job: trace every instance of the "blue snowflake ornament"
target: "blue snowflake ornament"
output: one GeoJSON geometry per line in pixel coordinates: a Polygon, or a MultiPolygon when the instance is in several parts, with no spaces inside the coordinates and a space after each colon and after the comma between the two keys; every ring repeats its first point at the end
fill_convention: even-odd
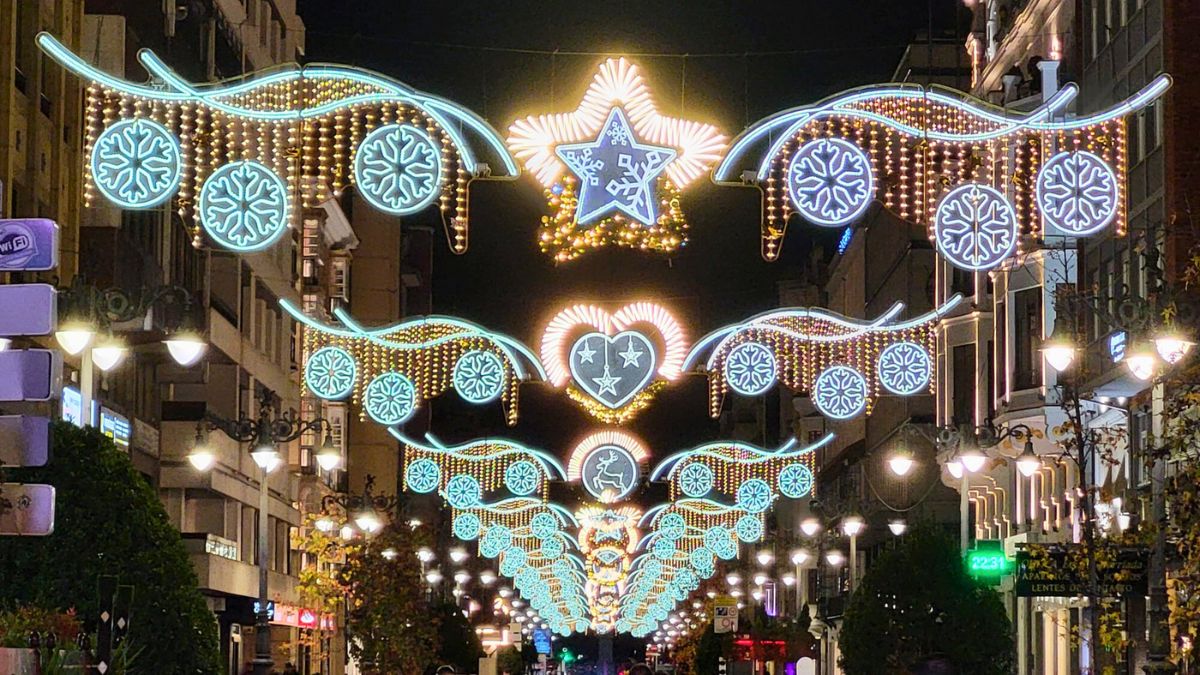
{"type": "Polygon", "coordinates": [[[1087,151],[1062,151],[1051,157],[1040,169],[1036,185],[1036,199],[1043,218],[1047,223],[1070,235],[1080,236],[1094,233],[1109,225],[1117,215],[1119,200],[1117,176],[1111,166],[1098,156],[1087,151]]]}
{"type": "Polygon", "coordinates": [[[741,516],[737,522],[735,528],[738,537],[742,542],[749,543],[753,543],[758,541],[762,538],[764,529],[763,524],[760,517],[752,515],[741,516]]]}
{"type": "Polygon", "coordinates": [[[736,503],[738,507],[750,513],[761,513],[769,508],[773,498],[773,494],[769,484],[764,479],[752,478],[743,482],[738,488],[736,494],[736,503]]]}
{"type": "Polygon", "coordinates": [[[460,539],[468,541],[478,539],[481,527],[481,522],[478,516],[473,513],[460,513],[454,519],[452,528],[455,536],[460,539]]]}
{"type": "Polygon", "coordinates": [[[787,180],[788,193],[793,206],[808,220],[822,226],[835,227],[851,222],[865,211],[873,196],[874,180],[869,156],[854,143],[840,138],[822,138],[804,143],[793,157],[788,167],[787,180]]]}
{"type": "Polygon", "coordinates": [[[328,346],[319,349],[310,355],[305,365],[304,376],[306,387],[313,395],[326,400],[342,400],[352,393],[357,375],[357,365],[352,355],[342,347],[328,346]]]}
{"type": "Polygon", "coordinates": [[[810,468],[803,464],[796,463],[788,465],[781,470],[777,480],[780,493],[789,498],[794,499],[802,498],[810,493],[814,482],[814,477],[810,468]]]}
{"type": "Polygon", "coordinates": [[[713,489],[714,474],[711,468],[700,462],[692,462],[685,465],[680,471],[678,482],[679,488],[687,497],[700,498],[709,493],[713,489]]]}
{"type": "Polygon", "coordinates": [[[467,474],[459,474],[450,478],[446,485],[445,492],[445,498],[454,508],[461,509],[473,508],[481,503],[482,490],[477,478],[467,474]]]}
{"type": "Polygon", "coordinates": [[[428,458],[420,458],[411,462],[405,470],[405,481],[408,489],[420,493],[431,493],[438,488],[441,478],[441,471],[438,465],[432,460],[428,458]]]}
{"type": "Polygon", "coordinates": [[[527,460],[519,460],[509,465],[505,471],[505,485],[509,491],[518,496],[526,496],[535,492],[540,485],[542,474],[532,462],[527,460]]]}
{"type": "Polygon", "coordinates": [[[286,233],[290,209],[286,185],[283,180],[265,165],[251,160],[244,160],[221,166],[204,181],[198,200],[198,211],[202,225],[211,239],[222,247],[239,252],[255,252],[270,247],[286,233]]]}
{"type": "Polygon", "coordinates": [[[438,194],[442,177],[441,148],[425,130],[409,124],[389,124],[373,130],[361,143],[354,157],[353,171],[356,185],[366,201],[385,212],[397,215],[407,215],[417,212],[432,203],[438,194]]]}
{"type": "Polygon", "coordinates": [[[103,131],[93,144],[90,168],[95,187],[111,202],[120,207],[130,209],[152,208],[168,200],[176,192],[182,176],[180,144],[173,134],[161,124],[145,117],[118,121],[103,131]]]}
{"type": "Polygon", "coordinates": [[[932,373],[932,361],[926,349],[916,343],[905,341],[891,344],[881,351],[877,364],[877,370],[880,383],[885,389],[894,394],[905,396],[916,394],[929,386],[932,373]]]}
{"type": "Polygon", "coordinates": [[[363,398],[363,406],[367,414],[378,423],[390,426],[403,423],[411,417],[417,408],[417,397],[415,385],[407,376],[396,372],[387,372],[376,377],[367,385],[363,398]]]}
{"type": "Polygon", "coordinates": [[[505,379],[505,371],[503,362],[494,352],[482,350],[472,350],[461,355],[455,364],[452,373],[452,381],[455,389],[463,399],[471,403],[480,404],[490,402],[501,395],[505,379]]]}
{"type": "Polygon", "coordinates": [[[833,419],[842,420],[852,418],[865,410],[868,390],[865,377],[855,369],[848,366],[836,365],[828,368],[818,376],[813,388],[812,399],[817,409],[824,415],[833,419]]]}
{"type": "Polygon", "coordinates": [[[757,396],[763,394],[775,384],[777,377],[777,363],[774,355],[768,347],[755,342],[746,342],[736,346],[729,352],[724,365],[726,379],[731,389],[744,396],[757,396]]]}
{"type": "Polygon", "coordinates": [[[990,186],[973,183],[966,183],[955,188],[945,195],[937,207],[934,217],[934,238],[939,253],[955,266],[968,271],[985,271],[997,267],[1017,249],[1018,225],[1015,211],[1003,194],[990,186]]]}

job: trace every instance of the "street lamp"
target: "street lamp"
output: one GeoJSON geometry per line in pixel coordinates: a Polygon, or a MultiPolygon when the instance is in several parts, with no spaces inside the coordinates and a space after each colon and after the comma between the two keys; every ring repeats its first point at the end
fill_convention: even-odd
{"type": "Polygon", "coordinates": [[[1040,470],[1042,466],[1042,462],[1040,458],[1034,450],[1032,440],[1027,438],[1022,453],[1016,458],[1016,465],[1021,474],[1027,478],[1030,478],[1040,470]]]}
{"type": "Polygon", "coordinates": [[[91,350],[92,362],[104,372],[108,372],[123,362],[129,350],[123,342],[114,336],[109,335],[94,346],[91,350]]]}
{"type": "MultiPolygon", "coordinates": [[[[276,446],[294,441],[306,432],[319,430],[330,423],[319,417],[303,422],[292,411],[276,415],[272,392],[264,391],[259,406],[257,417],[247,417],[231,420],[209,413],[197,424],[197,443],[188,456],[189,462],[196,467],[205,465],[204,456],[213,454],[202,439],[203,430],[218,430],[239,443],[253,443],[252,458],[263,474],[259,482],[260,486],[258,517],[257,562],[259,570],[258,607],[255,624],[255,655],[252,663],[255,675],[269,675],[273,662],[271,651],[269,593],[268,520],[269,502],[267,475],[283,462],[276,446]]],[[[211,468],[213,462],[209,461],[206,466],[211,468]]]]}
{"type": "Polygon", "coordinates": [[[888,527],[894,536],[901,536],[906,532],[907,528],[906,520],[901,519],[893,519],[888,522],[888,527]]]}
{"type": "Polygon", "coordinates": [[[843,564],[845,560],[845,558],[841,551],[836,549],[831,549],[825,553],[825,560],[830,566],[837,567],[843,564]]]}
{"type": "Polygon", "coordinates": [[[910,472],[914,465],[915,461],[911,453],[906,449],[901,449],[888,459],[888,463],[891,470],[895,475],[901,477],[905,476],[910,472]]]}
{"type": "MultiPolygon", "coordinates": [[[[375,477],[369,474],[365,477],[363,493],[359,494],[338,494],[326,495],[322,500],[322,512],[330,513],[335,505],[352,518],[356,528],[368,537],[375,534],[383,528],[385,523],[381,514],[389,516],[396,510],[399,500],[394,496],[374,494],[375,477]]],[[[422,547],[417,553],[423,564],[432,559],[432,552],[428,561],[422,558],[422,551],[428,551],[422,547]]],[[[332,446],[331,441],[327,435],[327,443],[332,446]]]]}
{"type": "Polygon", "coordinates": [[[800,527],[802,532],[809,537],[815,536],[817,532],[819,532],[821,528],[821,524],[819,520],[810,516],[802,521],[800,527]]]}
{"type": "Polygon", "coordinates": [[[1123,360],[1130,373],[1139,380],[1146,381],[1154,376],[1158,363],[1158,357],[1155,350],[1146,342],[1142,340],[1137,340],[1127,349],[1123,360]]]}
{"type": "Polygon", "coordinates": [[[968,472],[973,473],[979,472],[985,465],[987,457],[979,447],[973,444],[969,444],[959,452],[958,458],[962,465],[968,472]]]}
{"type": "Polygon", "coordinates": [[[774,559],[774,554],[770,551],[765,549],[757,552],[756,559],[760,566],[766,567],[772,563],[774,559]]]}
{"type": "Polygon", "coordinates": [[[1069,368],[1074,361],[1076,352],[1076,348],[1066,329],[1059,322],[1056,317],[1056,325],[1051,335],[1043,341],[1041,349],[1043,356],[1048,364],[1057,372],[1061,372],[1069,368]]]}
{"type": "Polygon", "coordinates": [[[1154,339],[1156,351],[1162,360],[1169,364],[1174,365],[1184,358],[1196,342],[1185,339],[1179,331],[1167,330],[1154,339]]]}
{"type": "Polygon", "coordinates": [[[339,466],[341,459],[341,451],[333,444],[332,434],[327,431],[320,449],[316,455],[316,460],[321,469],[327,471],[331,471],[339,466]]]}

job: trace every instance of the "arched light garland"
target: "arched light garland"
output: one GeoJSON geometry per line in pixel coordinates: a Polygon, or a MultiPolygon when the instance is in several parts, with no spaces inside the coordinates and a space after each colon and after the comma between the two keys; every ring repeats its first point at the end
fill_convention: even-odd
{"type": "Polygon", "coordinates": [[[586,592],[591,614],[591,627],[599,633],[608,633],[614,629],[632,558],[641,536],[637,525],[643,513],[635,507],[584,506],[575,514],[581,525],[578,535],[578,545],[585,558],[587,574],[586,592]]]}
{"type": "Polygon", "coordinates": [[[512,123],[507,141],[513,153],[546,188],[545,195],[555,214],[543,217],[538,244],[558,261],[568,261],[593,248],[615,245],[644,250],[669,252],[686,243],[688,226],[679,205],[680,192],[704,173],[721,157],[727,139],[712,125],[660,115],[637,66],[623,57],[604,61],[575,112],[531,116],[512,123]],[[595,201],[607,185],[612,168],[593,164],[592,157],[619,152],[635,159],[646,170],[612,177],[629,179],[629,198],[616,199],[606,191],[602,201],[595,201]],[[580,208],[581,200],[602,209],[580,208]]]}
{"type": "MultiPolygon", "coordinates": [[[[1073,119],[1062,112],[1077,93],[1077,86],[1068,83],[1040,107],[1026,114],[1015,114],[950,90],[926,89],[916,85],[874,85],[840,93],[816,104],[785,110],[758,121],[734,140],[727,155],[714,170],[714,181],[726,185],[744,185],[741,170],[753,165],[755,180],[763,193],[762,256],[769,261],[777,260],[787,226],[797,208],[819,225],[842,224],[841,218],[851,208],[822,208],[826,201],[808,195],[799,204],[794,193],[797,167],[793,160],[799,154],[808,154],[813,144],[832,138],[855,146],[859,152],[846,153],[848,157],[865,156],[873,173],[873,182],[844,181],[847,187],[873,183],[874,197],[905,220],[927,224],[931,240],[934,238],[934,214],[944,195],[958,184],[979,183],[1002,191],[1015,212],[1019,234],[1038,237],[1046,227],[1036,198],[1036,180],[1049,157],[1061,151],[1082,151],[1101,161],[1116,177],[1115,213],[1111,217],[1083,219],[1084,225],[1067,225],[1080,233],[1097,230],[1112,221],[1119,236],[1126,228],[1127,116],[1157,100],[1171,86],[1171,77],[1161,74],[1139,92],[1108,110],[1073,119]]],[[[853,173],[854,181],[863,178],[856,160],[838,163],[832,174],[853,173]]],[[[804,163],[801,178],[810,178],[828,169],[804,163]]],[[[842,193],[843,206],[861,206],[853,189],[842,193]]],[[[1050,227],[1050,234],[1061,234],[1063,231],[1050,227]]]]}
{"type": "Polygon", "coordinates": [[[383,421],[398,414],[390,411],[401,410],[405,420],[421,402],[453,388],[469,403],[485,403],[499,398],[504,408],[507,422],[511,426],[517,422],[519,383],[534,376],[544,378],[545,374],[533,353],[514,339],[462,320],[435,316],[414,318],[389,327],[370,329],[362,327],[342,309],[335,309],[334,314],[344,327],[325,325],[306,315],[286,300],[280,300],[281,308],[306,327],[303,333],[304,386],[306,391],[325,398],[348,398],[362,406],[360,414],[383,421]],[[381,396],[378,378],[392,372],[408,380],[407,386],[396,386],[392,396],[381,396]],[[326,362],[349,364],[330,368],[326,362]]]}
{"type": "MultiPolygon", "coordinates": [[[[44,52],[87,83],[85,106],[85,204],[92,204],[98,190],[124,208],[149,208],[173,196],[179,215],[192,225],[195,245],[202,245],[202,227],[213,233],[197,200],[210,176],[226,165],[250,160],[286,185],[286,199],[271,202],[271,208],[287,211],[286,224],[296,227],[300,209],[321,203],[353,183],[371,205],[393,214],[410,214],[436,202],[444,217],[452,251],[462,254],[468,248],[468,194],[470,181],[481,178],[515,178],[520,171],[497,133],[477,115],[456,104],[381,75],[355,67],[331,65],[290,65],[211,85],[186,82],[151,51],[141,49],[137,58],[155,79],[140,85],[106,74],[81,59],[44,31],[35,39],[44,52]],[[130,121],[148,120],[169,135],[156,149],[119,143],[109,132],[130,121]],[[169,160],[181,174],[177,177],[142,169],[149,160],[169,160]],[[145,193],[128,190],[129,176],[137,176],[133,183],[152,189],[145,193]],[[122,166],[129,170],[121,178],[113,170],[122,166]],[[485,166],[480,153],[495,164],[485,166]]],[[[244,250],[216,233],[214,241],[233,250],[244,250]]],[[[245,250],[264,249],[269,242],[245,250]]]]}
{"type": "Polygon", "coordinates": [[[911,395],[933,386],[931,358],[899,359],[896,350],[886,351],[889,346],[902,343],[925,351],[927,357],[935,353],[937,321],[963,300],[957,294],[936,310],[907,321],[894,321],[904,306],[898,302],[880,317],[870,322],[851,319],[818,308],[797,308],[772,311],[710,333],[696,343],[685,361],[685,369],[693,367],[705,352],[711,352],[703,367],[709,377],[710,415],[719,416],[725,394],[731,389],[743,395],[762,395],[778,380],[795,391],[816,394],[818,379],[832,368],[846,367],[860,374],[867,384],[863,408],[868,415],[883,381],[894,386],[883,385],[890,392],[911,395]],[[910,369],[924,366],[924,378],[918,378],[910,369]],[[915,386],[914,379],[921,381],[924,386],[915,386]]]}
{"type": "Polygon", "coordinates": [[[648,302],[634,302],[611,314],[599,306],[580,304],[564,308],[548,323],[541,340],[540,357],[550,383],[559,387],[567,386],[568,395],[589,413],[603,422],[620,424],[631,419],[651,402],[664,381],[674,381],[680,376],[688,347],[685,331],[667,308],[648,302]]]}

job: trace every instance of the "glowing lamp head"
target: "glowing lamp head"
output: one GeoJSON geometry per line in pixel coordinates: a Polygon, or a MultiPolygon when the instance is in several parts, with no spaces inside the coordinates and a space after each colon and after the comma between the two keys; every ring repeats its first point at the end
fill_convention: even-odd
{"type": "Polygon", "coordinates": [[[845,560],[844,554],[840,550],[832,549],[827,551],[825,555],[826,562],[833,567],[837,567],[843,564],[845,560]]]}
{"type": "Polygon", "coordinates": [[[323,443],[320,449],[316,455],[316,460],[321,469],[325,471],[330,471],[338,467],[341,461],[341,453],[333,444],[331,436],[327,434],[323,443]]]}
{"type": "Polygon", "coordinates": [[[391,561],[398,557],[398,552],[393,548],[387,548],[382,551],[381,554],[386,560],[391,561]]]}
{"type": "Polygon", "coordinates": [[[467,559],[469,555],[465,549],[459,547],[450,550],[449,555],[452,561],[456,563],[460,563],[467,559]]]}
{"type": "Polygon", "coordinates": [[[11,346],[12,342],[10,339],[6,338],[0,337],[0,351],[8,350],[11,346]]]}
{"type": "Polygon", "coordinates": [[[201,472],[205,472],[211,469],[216,463],[216,454],[205,444],[198,444],[187,454],[187,459],[194,469],[201,472]]]}
{"type": "Polygon", "coordinates": [[[790,557],[791,563],[795,566],[801,566],[810,558],[809,552],[803,549],[797,549],[792,552],[790,557]]]}
{"type": "Polygon", "coordinates": [[[480,583],[486,586],[490,585],[496,581],[496,575],[492,571],[488,570],[484,570],[479,576],[480,583]]]}
{"type": "Polygon", "coordinates": [[[369,506],[358,513],[355,517],[355,523],[360,530],[369,535],[373,534],[382,529],[383,523],[373,509],[369,506]]]}
{"type": "Polygon", "coordinates": [[[1039,471],[1042,465],[1041,459],[1034,450],[1032,441],[1026,440],[1022,453],[1016,460],[1017,467],[1021,474],[1027,478],[1031,477],[1039,471]]]}
{"type": "Polygon", "coordinates": [[[438,569],[432,569],[425,574],[425,578],[427,582],[431,585],[435,585],[439,583],[443,580],[443,576],[438,569]]]}
{"type": "Polygon", "coordinates": [[[282,460],[278,451],[273,442],[264,438],[261,435],[250,454],[256,465],[261,469],[267,473],[273,472],[280,464],[282,460]]]}
{"type": "Polygon", "coordinates": [[[821,530],[821,525],[818,519],[810,517],[802,521],[800,527],[802,532],[807,536],[811,537],[821,530]]]}
{"type": "Polygon", "coordinates": [[[77,355],[90,345],[95,336],[94,330],[86,323],[75,321],[61,326],[55,333],[56,340],[65,352],[71,355],[77,355]]]}
{"type": "Polygon", "coordinates": [[[946,463],[946,467],[950,474],[956,479],[961,479],[965,471],[962,461],[956,458],[946,463]]]}
{"type": "Polygon", "coordinates": [[[92,348],[92,355],[93,363],[104,372],[107,372],[118,366],[124,359],[128,353],[128,349],[122,342],[115,338],[109,337],[92,348]]]}
{"type": "Polygon", "coordinates": [[[915,461],[911,454],[905,450],[901,450],[888,459],[888,464],[892,472],[897,476],[901,477],[905,476],[910,472],[914,465],[915,461]]]}
{"type": "Polygon", "coordinates": [[[1075,358],[1075,347],[1067,341],[1055,342],[1053,336],[1051,340],[1044,343],[1041,349],[1043,355],[1047,363],[1057,372],[1061,372],[1069,368],[1075,358]]]}
{"type": "Polygon", "coordinates": [[[471,575],[464,570],[460,570],[454,574],[454,581],[458,584],[464,584],[471,579],[471,575]]]}
{"type": "Polygon", "coordinates": [[[428,563],[434,560],[434,552],[427,547],[422,547],[417,550],[417,556],[421,563],[428,563]]]}
{"type": "Polygon", "coordinates": [[[1128,348],[1123,360],[1130,373],[1139,380],[1146,381],[1153,377],[1158,365],[1158,355],[1147,343],[1139,340],[1128,348]]]}
{"type": "Polygon", "coordinates": [[[737,586],[741,581],[741,576],[735,573],[731,573],[726,576],[727,583],[731,586],[737,586]]]}
{"type": "Polygon", "coordinates": [[[889,521],[888,527],[894,536],[901,536],[907,531],[907,523],[902,519],[894,519],[889,521]]]}
{"type": "Polygon", "coordinates": [[[794,586],[797,581],[795,575],[790,573],[786,573],[781,577],[781,581],[783,582],[786,587],[790,587],[794,586]]]}
{"type": "Polygon", "coordinates": [[[844,535],[851,537],[856,537],[862,532],[865,527],[865,523],[861,517],[854,515],[844,518],[841,525],[844,535]]]}
{"type": "Polygon", "coordinates": [[[1195,343],[1184,338],[1181,334],[1174,332],[1168,332],[1155,338],[1155,347],[1158,354],[1165,363],[1172,365],[1176,364],[1186,356],[1195,343]]]}
{"type": "Polygon", "coordinates": [[[193,332],[188,331],[175,334],[164,341],[174,361],[181,366],[189,366],[194,364],[202,357],[206,350],[207,344],[199,335],[193,332]]]}
{"type": "Polygon", "coordinates": [[[982,470],[986,462],[987,458],[981,449],[973,446],[969,446],[960,453],[959,458],[964,468],[969,472],[974,473],[982,470]]]}
{"type": "Polygon", "coordinates": [[[314,521],[314,527],[319,531],[327,533],[330,532],[334,529],[335,525],[334,521],[329,516],[323,516],[314,521]]]}
{"type": "Polygon", "coordinates": [[[756,558],[760,566],[766,566],[770,565],[774,558],[774,556],[772,552],[768,550],[761,550],[756,554],[756,558]]]}

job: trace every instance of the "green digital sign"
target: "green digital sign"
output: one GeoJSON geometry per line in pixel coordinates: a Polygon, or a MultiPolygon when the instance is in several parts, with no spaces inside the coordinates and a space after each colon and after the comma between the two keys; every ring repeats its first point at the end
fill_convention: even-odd
{"type": "Polygon", "coordinates": [[[998,540],[981,540],[976,542],[976,546],[967,552],[966,557],[967,570],[970,575],[980,578],[994,579],[1010,573],[1011,565],[1005,555],[1002,542],[998,540]]]}

